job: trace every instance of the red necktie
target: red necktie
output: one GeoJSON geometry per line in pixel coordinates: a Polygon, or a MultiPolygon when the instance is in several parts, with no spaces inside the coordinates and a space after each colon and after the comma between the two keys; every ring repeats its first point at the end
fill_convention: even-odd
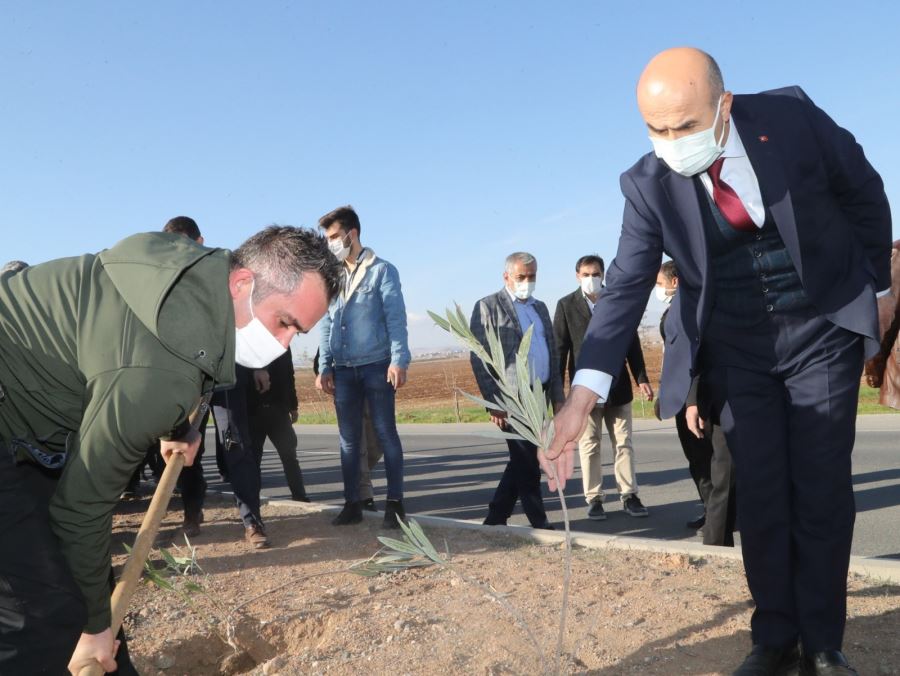
{"type": "Polygon", "coordinates": [[[720,175],[725,158],[721,156],[708,168],[707,172],[712,182],[713,188],[713,200],[723,216],[734,229],[744,232],[755,232],[759,229],[752,220],[741,200],[732,187],[720,179],[720,175]]]}

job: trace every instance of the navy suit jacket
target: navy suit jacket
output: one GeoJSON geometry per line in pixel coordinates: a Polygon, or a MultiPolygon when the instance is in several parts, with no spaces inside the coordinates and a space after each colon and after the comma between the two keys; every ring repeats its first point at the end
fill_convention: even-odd
{"type": "MultiPolygon", "coordinates": [[[[731,113],[759,183],[761,193],[813,306],[833,323],[865,337],[867,357],[878,350],[878,331],[875,292],[890,287],[891,214],[882,181],[851,134],[837,125],[807,98],[798,86],[752,95],[734,95],[731,113]]],[[[650,152],[620,177],[625,206],[617,254],[608,271],[605,290],[599,298],[576,366],[617,375],[643,313],[665,252],[675,261],[679,275],[679,287],[666,321],[666,354],[659,393],[662,417],[671,417],[684,406],[704,330],[712,309],[713,283],[700,203],[695,182],[674,172],[650,152]]]]}

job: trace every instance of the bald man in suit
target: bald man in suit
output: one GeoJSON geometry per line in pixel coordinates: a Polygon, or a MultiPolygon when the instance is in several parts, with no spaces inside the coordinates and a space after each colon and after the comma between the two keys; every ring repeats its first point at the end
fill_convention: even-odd
{"type": "Polygon", "coordinates": [[[570,396],[555,421],[556,436],[547,456],[566,475],[572,466],[571,451],[592,406],[606,395],[641,317],[665,252],[677,263],[680,287],[666,321],[666,355],[660,387],[661,414],[669,418],[683,407],[693,375],[709,384],[712,412],[725,435],[735,465],[744,565],[756,607],[752,620],[753,650],[735,674],[746,676],[786,674],[855,675],[841,651],[846,614],[846,581],[855,512],[850,471],[859,383],[864,358],[877,352],[881,335],[878,305],[893,305],[890,289],[891,214],[881,179],[854,139],[795,86],[749,96],[726,91],[718,65],[708,54],[693,48],[676,48],[657,54],[644,69],[637,87],[638,105],[654,148],[620,178],[626,202],[618,251],[586,336],[570,396]]]}

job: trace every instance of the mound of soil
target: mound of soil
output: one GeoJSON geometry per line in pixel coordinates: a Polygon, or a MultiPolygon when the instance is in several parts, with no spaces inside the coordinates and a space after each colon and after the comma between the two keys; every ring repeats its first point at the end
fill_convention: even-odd
{"type": "MultiPolygon", "coordinates": [[[[225,499],[211,496],[201,534],[193,542],[201,572],[168,580],[179,590],[192,583],[200,587],[186,597],[147,583],[139,588],[125,623],[136,668],[145,675],[264,674],[534,674],[551,672],[555,665],[564,554],[560,546],[541,546],[510,535],[426,527],[426,533],[439,552],[448,551],[453,568],[425,567],[370,578],[347,573],[347,566],[378,551],[377,535],[400,536],[380,530],[380,519],[340,528],[330,526],[331,515],[309,505],[265,505],[264,514],[272,548],[253,552],[246,543],[234,509],[225,499]]],[[[607,549],[602,551],[577,549],[573,555],[571,591],[563,652],[563,672],[593,674],[729,674],[750,648],[749,623],[752,606],[739,562],[607,549]]],[[[899,674],[900,588],[857,577],[851,580],[845,649],[860,674],[899,674]]],[[[146,501],[129,502],[115,520],[116,552],[136,534],[146,501]]],[[[181,514],[173,509],[158,542],[172,553],[187,554],[179,528],[181,514]]],[[[153,566],[162,566],[160,552],[154,552],[153,566]]]]}

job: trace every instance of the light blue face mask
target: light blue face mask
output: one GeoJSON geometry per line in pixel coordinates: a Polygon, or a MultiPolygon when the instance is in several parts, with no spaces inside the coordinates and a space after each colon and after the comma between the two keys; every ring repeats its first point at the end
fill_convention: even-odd
{"type": "Polygon", "coordinates": [[[696,133],[673,140],[650,137],[656,156],[665,162],[668,167],[677,173],[687,177],[693,176],[707,170],[724,150],[725,129],[724,124],[719,140],[715,139],[715,128],[720,115],[722,96],[719,96],[715,117],[711,127],[696,133]]]}

